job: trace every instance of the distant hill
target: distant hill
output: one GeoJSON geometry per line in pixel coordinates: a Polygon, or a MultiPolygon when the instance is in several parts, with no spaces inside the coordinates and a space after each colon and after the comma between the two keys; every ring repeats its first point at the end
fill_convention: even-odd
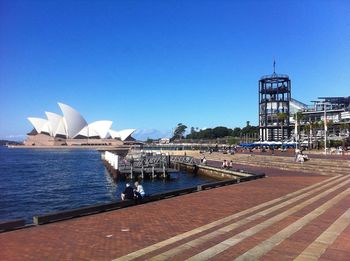
{"type": "Polygon", "coordinates": [[[24,143],[20,142],[13,141],[7,140],[0,140],[0,146],[11,145],[21,145],[24,143]]]}

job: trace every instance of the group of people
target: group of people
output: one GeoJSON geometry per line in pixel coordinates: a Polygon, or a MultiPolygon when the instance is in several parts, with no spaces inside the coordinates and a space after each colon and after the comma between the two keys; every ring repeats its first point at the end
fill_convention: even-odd
{"type": "MultiPolygon", "coordinates": [[[[226,169],[233,168],[234,163],[233,163],[232,159],[231,161],[229,161],[225,159],[225,161],[224,159],[221,167],[221,168],[226,169]]],[[[207,164],[207,160],[206,160],[205,156],[200,160],[201,164],[205,165],[207,164]]]]}
{"type": "Polygon", "coordinates": [[[227,160],[224,160],[222,164],[222,168],[225,169],[233,168],[233,163],[232,159],[229,163],[227,160]]]}
{"type": "Polygon", "coordinates": [[[296,149],[295,154],[295,162],[302,163],[304,163],[304,161],[310,160],[309,159],[307,155],[304,155],[302,150],[296,149]]]}
{"type": "Polygon", "coordinates": [[[131,183],[126,183],[126,187],[124,191],[121,194],[121,199],[124,200],[134,200],[134,199],[138,202],[142,200],[144,198],[145,194],[145,192],[142,185],[137,181],[134,184],[135,187],[133,187],[129,184],[131,183]]]}

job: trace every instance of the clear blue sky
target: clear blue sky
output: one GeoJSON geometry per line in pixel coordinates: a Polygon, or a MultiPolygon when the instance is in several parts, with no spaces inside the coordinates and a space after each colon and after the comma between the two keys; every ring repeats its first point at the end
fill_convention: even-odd
{"type": "Polygon", "coordinates": [[[84,1],[37,1],[0,0],[0,138],[22,137],[32,128],[26,117],[44,117],[44,111],[60,112],[56,102],[63,102],[77,109],[90,122],[103,119],[112,120],[114,129],[135,128],[146,135],[170,132],[178,122],[199,128],[220,126],[243,127],[248,119],[254,125],[258,120],[258,80],[262,75],[271,74],[274,56],[276,60],[276,72],[290,75],[292,82],[292,97],[307,103],[320,96],[350,96],[350,0],[284,1],[161,1],[84,1]]]}

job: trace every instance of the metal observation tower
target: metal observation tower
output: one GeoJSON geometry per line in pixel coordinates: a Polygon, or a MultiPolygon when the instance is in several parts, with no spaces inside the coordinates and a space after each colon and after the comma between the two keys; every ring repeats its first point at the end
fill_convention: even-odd
{"type": "Polygon", "coordinates": [[[289,118],[290,116],[291,87],[291,82],[288,75],[276,74],[275,71],[275,61],[273,65],[274,69],[273,74],[264,76],[259,80],[259,121],[260,141],[282,141],[289,138],[291,130],[289,126],[290,122],[289,118]]]}

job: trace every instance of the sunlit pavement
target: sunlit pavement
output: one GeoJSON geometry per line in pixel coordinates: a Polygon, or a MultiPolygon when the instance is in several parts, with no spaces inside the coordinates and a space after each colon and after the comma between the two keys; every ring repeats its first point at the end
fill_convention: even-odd
{"type": "MultiPolygon", "coordinates": [[[[308,260],[312,259],[327,260],[346,260],[350,255],[350,218],[349,214],[350,198],[350,176],[333,174],[329,175],[318,175],[316,168],[313,174],[291,170],[292,171],[249,165],[246,169],[263,171],[267,174],[267,178],[251,181],[172,198],[120,210],[0,234],[0,260],[112,260],[120,258],[120,260],[186,260],[230,260],[234,259],[243,260],[261,259],[266,260],[308,260]]],[[[245,167],[242,163],[235,167],[245,167]]],[[[219,165],[219,162],[208,161],[219,165]]]]}

